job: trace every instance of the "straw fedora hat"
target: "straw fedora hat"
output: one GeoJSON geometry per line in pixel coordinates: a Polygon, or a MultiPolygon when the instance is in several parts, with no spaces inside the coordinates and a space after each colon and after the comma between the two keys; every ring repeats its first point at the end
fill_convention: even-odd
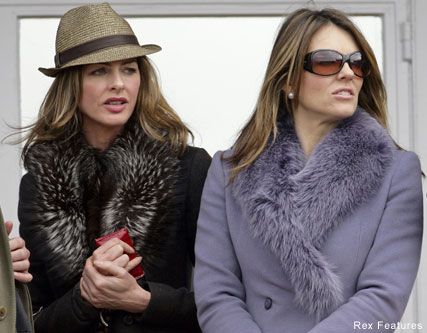
{"type": "Polygon", "coordinates": [[[153,44],[139,45],[137,38],[127,21],[120,16],[112,9],[108,3],[101,3],[78,7],[70,10],[63,15],[59,24],[56,36],[56,43],[55,68],[39,68],[39,71],[48,76],[55,77],[62,69],[74,66],[88,64],[104,62],[108,62],[138,57],[150,54],[160,51],[161,47],[153,44]]]}

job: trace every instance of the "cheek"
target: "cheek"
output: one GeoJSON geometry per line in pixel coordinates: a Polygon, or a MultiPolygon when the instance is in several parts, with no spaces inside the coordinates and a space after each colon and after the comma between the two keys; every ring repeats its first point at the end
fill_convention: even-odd
{"type": "Polygon", "coordinates": [[[362,89],[363,85],[363,79],[359,79],[357,83],[356,84],[357,93],[358,97],[359,97],[361,89],[362,89]]]}
{"type": "Polygon", "coordinates": [[[96,101],[99,94],[97,90],[98,89],[98,85],[91,82],[85,82],[84,80],[82,87],[82,92],[81,99],[79,105],[79,107],[83,113],[86,113],[88,108],[93,105],[96,101]]]}
{"type": "Polygon", "coordinates": [[[301,82],[300,96],[300,100],[310,103],[311,102],[318,103],[321,98],[327,96],[327,90],[329,83],[326,77],[315,77],[311,75],[304,75],[301,82]]]}
{"type": "Polygon", "coordinates": [[[138,80],[133,81],[131,86],[133,97],[136,99],[139,92],[140,86],[140,78],[136,79],[138,80]]]}

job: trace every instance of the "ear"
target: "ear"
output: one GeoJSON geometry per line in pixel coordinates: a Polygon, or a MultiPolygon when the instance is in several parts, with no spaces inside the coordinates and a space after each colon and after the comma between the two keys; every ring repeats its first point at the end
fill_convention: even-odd
{"type": "Polygon", "coordinates": [[[293,89],[292,85],[289,85],[285,84],[282,89],[284,93],[284,94],[286,97],[289,93],[293,92],[291,93],[295,93],[293,89]]]}
{"type": "Polygon", "coordinates": [[[289,100],[293,100],[295,97],[295,93],[291,85],[286,85],[282,88],[284,95],[285,99],[289,100]]]}

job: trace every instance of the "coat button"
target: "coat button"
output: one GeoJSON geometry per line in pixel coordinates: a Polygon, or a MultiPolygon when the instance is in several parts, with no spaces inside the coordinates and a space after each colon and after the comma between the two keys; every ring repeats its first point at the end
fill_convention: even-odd
{"type": "Polygon", "coordinates": [[[124,315],[122,319],[124,324],[129,326],[134,324],[134,319],[132,315],[128,314],[126,315],[124,315]]]}
{"type": "Polygon", "coordinates": [[[272,306],[273,301],[272,300],[270,297],[267,297],[265,300],[264,306],[266,310],[269,310],[272,306]]]}
{"type": "Polygon", "coordinates": [[[7,315],[7,311],[6,307],[2,306],[0,306],[0,321],[4,320],[5,319],[7,315]]]}

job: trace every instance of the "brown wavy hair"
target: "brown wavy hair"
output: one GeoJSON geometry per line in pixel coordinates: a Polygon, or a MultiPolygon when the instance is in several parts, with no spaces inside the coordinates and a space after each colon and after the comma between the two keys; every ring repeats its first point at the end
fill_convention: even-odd
{"type": "MultiPolygon", "coordinates": [[[[76,66],[65,69],[57,74],[41,105],[37,120],[31,125],[20,128],[21,132],[29,132],[17,142],[26,141],[22,153],[22,158],[24,162],[29,149],[34,143],[52,140],[59,138],[71,138],[81,132],[82,126],[82,120],[78,105],[82,94],[83,66],[76,66]]],[[[180,154],[184,151],[190,137],[194,139],[192,133],[182,121],[162,95],[154,67],[146,56],[136,58],[141,76],[141,82],[134,113],[132,118],[138,120],[148,136],[156,140],[167,142],[180,154]]]]}
{"type": "Polygon", "coordinates": [[[282,90],[286,87],[292,87],[295,96],[293,100],[284,99],[287,112],[293,113],[298,103],[298,93],[300,89],[304,57],[307,52],[313,36],[322,26],[332,24],[348,32],[354,39],[360,50],[366,58],[371,68],[370,75],[365,78],[359,95],[358,104],[388,129],[387,120],[386,92],[373,51],[363,35],[351,20],[341,11],[334,9],[313,10],[304,8],[291,13],[281,25],[273,47],[260,93],[253,113],[241,131],[234,145],[232,155],[223,159],[230,162],[232,167],[230,177],[230,181],[234,180],[237,174],[252,164],[266,147],[270,138],[276,139],[277,133],[277,118],[282,90]]]}

